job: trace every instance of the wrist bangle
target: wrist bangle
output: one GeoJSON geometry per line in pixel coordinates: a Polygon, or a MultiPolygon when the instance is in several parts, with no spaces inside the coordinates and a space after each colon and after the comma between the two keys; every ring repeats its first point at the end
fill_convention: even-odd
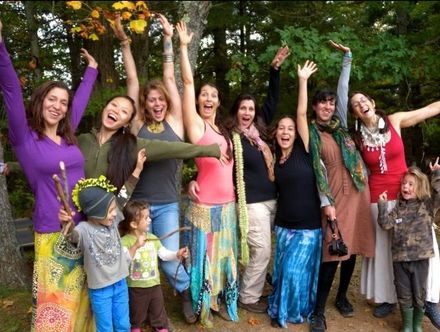
{"type": "Polygon", "coordinates": [[[352,53],[350,50],[348,53],[347,51],[344,55],[344,57],[351,58],[352,58],[352,53]]]}
{"type": "Polygon", "coordinates": [[[124,44],[126,44],[127,42],[127,44],[131,43],[131,39],[127,37],[127,38],[124,39],[119,41],[121,45],[124,44]]]}
{"type": "Polygon", "coordinates": [[[174,54],[163,54],[163,62],[165,63],[169,63],[174,62],[174,54]]]}

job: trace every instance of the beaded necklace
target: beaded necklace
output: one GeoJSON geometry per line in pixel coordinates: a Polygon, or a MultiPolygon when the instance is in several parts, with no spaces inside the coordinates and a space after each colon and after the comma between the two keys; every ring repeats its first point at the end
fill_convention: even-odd
{"type": "Polygon", "coordinates": [[[385,124],[384,120],[380,117],[378,117],[377,125],[371,130],[361,123],[360,127],[360,131],[362,136],[362,142],[367,151],[380,151],[379,156],[379,160],[380,172],[383,174],[388,170],[387,166],[386,157],[386,143],[390,142],[391,134],[389,130],[385,133],[380,133],[380,129],[384,128],[385,124]]]}

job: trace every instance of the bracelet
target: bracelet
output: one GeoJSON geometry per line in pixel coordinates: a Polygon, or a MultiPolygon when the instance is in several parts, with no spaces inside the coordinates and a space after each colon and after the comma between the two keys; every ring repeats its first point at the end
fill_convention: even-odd
{"type": "Polygon", "coordinates": [[[119,41],[121,45],[124,44],[126,44],[127,42],[127,44],[131,43],[131,39],[127,37],[127,38],[124,39],[119,41]]]}
{"type": "Polygon", "coordinates": [[[343,55],[348,58],[352,58],[352,53],[350,50],[349,52],[347,52],[343,55]]]}
{"type": "Polygon", "coordinates": [[[165,63],[169,63],[174,62],[174,54],[163,54],[163,62],[165,63]]]}

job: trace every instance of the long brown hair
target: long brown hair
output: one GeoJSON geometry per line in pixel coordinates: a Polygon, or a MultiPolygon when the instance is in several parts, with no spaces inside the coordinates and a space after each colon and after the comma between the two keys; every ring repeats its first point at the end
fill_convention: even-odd
{"type": "MultiPolygon", "coordinates": [[[[106,175],[112,184],[116,186],[118,191],[120,190],[135,168],[137,160],[137,138],[130,132],[129,128],[121,127],[111,138],[111,148],[108,155],[108,166],[106,175]]],[[[131,103],[133,111],[129,123],[130,123],[136,113],[135,104],[132,98],[126,95],[118,95],[113,97],[104,105],[107,105],[116,98],[125,98],[131,103]]]]}
{"type": "Polygon", "coordinates": [[[258,130],[261,138],[265,141],[269,140],[268,139],[266,124],[262,118],[261,111],[255,97],[249,93],[240,93],[234,101],[231,107],[229,112],[229,116],[225,124],[225,125],[230,131],[234,129],[238,128],[237,114],[239,110],[242,101],[248,100],[253,101],[255,109],[255,116],[253,120],[253,123],[258,130]]]}
{"type": "Polygon", "coordinates": [[[119,223],[118,227],[121,237],[131,232],[132,230],[130,224],[132,221],[139,222],[141,215],[142,210],[149,210],[150,206],[146,201],[138,200],[134,200],[129,202],[124,206],[123,211],[124,219],[119,223]]]}
{"type": "Polygon", "coordinates": [[[164,97],[167,104],[167,113],[172,106],[170,97],[168,92],[163,82],[157,78],[146,83],[141,89],[139,95],[139,108],[143,111],[145,124],[150,124],[154,121],[150,114],[150,113],[147,109],[147,101],[149,93],[153,90],[158,90],[164,97]]]}
{"type": "MultiPolygon", "coordinates": [[[[231,158],[233,157],[232,151],[231,147],[232,143],[231,137],[229,131],[225,125],[222,119],[221,104],[223,97],[220,91],[216,85],[210,82],[206,82],[199,86],[199,87],[196,91],[196,99],[197,101],[203,87],[208,86],[217,90],[218,96],[218,97],[220,104],[218,108],[217,109],[215,117],[215,124],[219,129],[220,133],[225,139],[227,143],[227,150],[226,152],[228,157],[231,158]]],[[[200,115],[199,110],[197,106],[197,111],[200,115]]]]}
{"type": "Polygon", "coordinates": [[[57,135],[61,136],[69,145],[75,144],[77,143],[71,123],[72,107],[72,93],[66,84],[60,81],[48,81],[36,88],[32,95],[26,111],[29,125],[31,129],[35,131],[40,139],[44,138],[45,122],[43,115],[43,104],[46,97],[52,89],[57,88],[65,90],[68,94],[68,103],[66,115],[59,123],[57,129],[57,135]]]}

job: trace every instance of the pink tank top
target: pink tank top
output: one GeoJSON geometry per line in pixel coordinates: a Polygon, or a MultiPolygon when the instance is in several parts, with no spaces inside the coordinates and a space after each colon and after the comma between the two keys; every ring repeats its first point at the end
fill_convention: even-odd
{"type": "MultiPolygon", "coordinates": [[[[213,205],[223,204],[235,201],[235,197],[233,179],[233,159],[227,165],[222,165],[218,159],[211,157],[200,157],[195,159],[198,171],[197,181],[200,189],[198,194],[199,198],[198,203],[213,205]]],[[[200,145],[207,145],[215,143],[219,144],[222,154],[225,154],[227,150],[227,143],[225,138],[214,130],[209,124],[205,122],[205,132],[202,138],[196,143],[200,145]]]]}
{"type": "Polygon", "coordinates": [[[396,200],[400,189],[401,179],[404,173],[407,169],[403,141],[399,135],[387,119],[388,126],[391,133],[391,137],[389,142],[385,144],[385,151],[386,171],[383,167],[383,163],[381,166],[380,155],[381,155],[380,148],[375,148],[369,147],[363,144],[361,152],[364,161],[370,171],[369,183],[371,198],[371,203],[376,203],[380,194],[386,190],[387,190],[388,200],[396,200]]]}

